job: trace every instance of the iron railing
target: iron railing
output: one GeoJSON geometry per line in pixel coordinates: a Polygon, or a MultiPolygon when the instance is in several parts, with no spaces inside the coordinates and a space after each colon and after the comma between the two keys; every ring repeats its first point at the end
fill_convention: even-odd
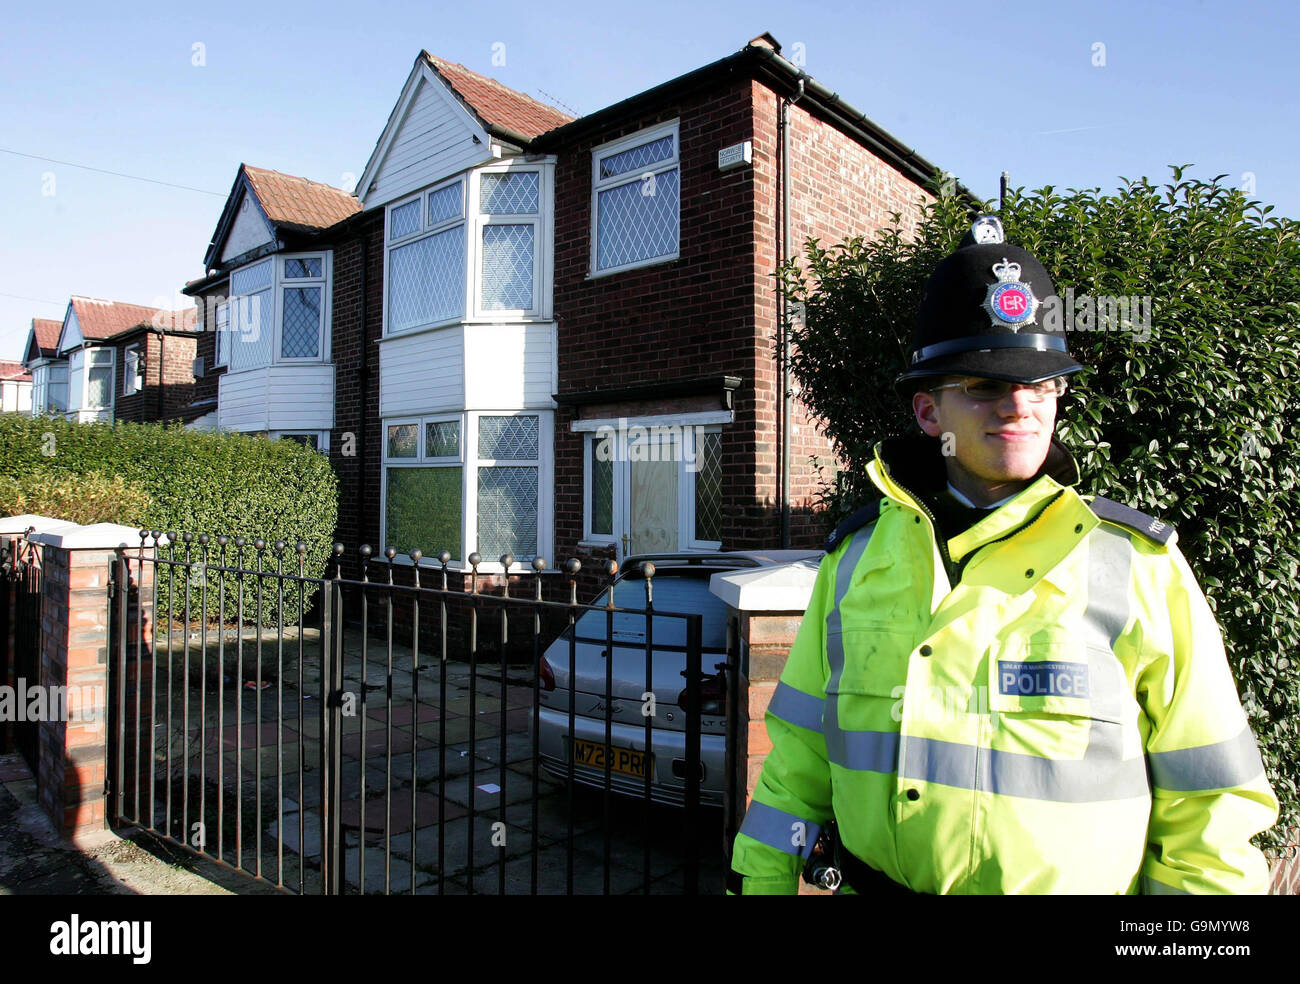
{"type": "MultiPolygon", "coordinates": [[[[119,552],[113,576],[114,617],[111,812],[115,824],[131,824],[281,890],[298,893],[499,893],[700,891],[700,846],[713,853],[722,818],[701,809],[702,615],[654,608],[654,565],[643,564],[645,608],[614,607],[615,563],[604,571],[611,585],[604,605],[578,603],[576,559],[551,574],[540,557],[522,575],[484,576],[477,553],[459,573],[445,551],[431,567],[418,550],[402,555],[359,548],[357,576],[344,578],[342,544],[326,577],[305,572],[306,544],[143,532],[140,547],[119,552]],[[683,696],[658,700],[678,713],[685,772],[671,792],[682,808],[660,805],[671,764],[654,758],[664,718],[643,714],[639,797],[624,796],[622,766],[636,774],[634,742],[616,737],[614,716],[627,707],[614,678],[614,651],[630,649],[615,633],[615,619],[644,626],[645,691],[652,695],[655,660],[682,662],[683,696]],[[577,766],[579,665],[592,611],[604,620],[604,648],[603,775],[577,766]],[[567,746],[557,789],[554,756],[543,755],[544,711],[563,695],[548,690],[546,652],[567,670],[567,746]],[[678,644],[654,641],[671,624],[678,644]],[[567,599],[548,596],[557,583],[567,581],[567,599]],[[596,783],[595,793],[579,797],[579,782],[596,783]]],[[[721,870],[705,878],[704,891],[721,891],[721,870]]]]}

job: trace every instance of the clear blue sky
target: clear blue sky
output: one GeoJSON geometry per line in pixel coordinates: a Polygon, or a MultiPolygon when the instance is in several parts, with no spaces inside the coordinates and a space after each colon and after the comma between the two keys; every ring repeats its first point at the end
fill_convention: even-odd
{"type": "Polygon", "coordinates": [[[542,100],[549,97],[585,114],[731,53],[763,30],[774,33],[789,58],[800,52],[807,72],[980,195],[993,197],[1003,168],[1026,187],[1117,187],[1120,176],[1166,178],[1168,163],[1195,163],[1198,176],[1226,174],[1235,186],[1254,175],[1255,196],[1287,216],[1300,216],[1298,89],[1293,76],[1300,15],[1289,2],[1054,3],[995,0],[985,3],[782,2],[528,3],[373,2],[360,4],[218,3],[192,9],[171,3],[65,2],[9,6],[0,40],[0,306],[0,358],[18,358],[32,316],[61,318],[70,294],[180,307],[179,286],[202,273],[202,256],[241,161],[341,186],[360,174],[421,46],[542,100]],[[187,190],[14,155],[13,151],[186,186],[187,190]],[[196,43],[206,64],[194,65],[196,43]]]}

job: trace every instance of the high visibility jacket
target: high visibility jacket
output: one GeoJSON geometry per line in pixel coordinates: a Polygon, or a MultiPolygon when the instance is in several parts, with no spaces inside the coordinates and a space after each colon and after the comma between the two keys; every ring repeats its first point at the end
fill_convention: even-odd
{"type": "Polygon", "coordinates": [[[876,520],[831,545],[766,718],[772,747],[734,846],[732,865],[746,894],[791,893],[822,825],[834,816],[847,850],[900,884],[923,893],[1260,893],[1267,889],[1267,862],[1248,840],[1277,820],[1277,807],[1224,656],[1220,631],[1169,527],[1154,537],[1128,523],[1104,521],[1073,489],[1046,475],[958,536],[938,544],[929,508],[894,480],[878,449],[868,473],[883,495],[876,520]]]}

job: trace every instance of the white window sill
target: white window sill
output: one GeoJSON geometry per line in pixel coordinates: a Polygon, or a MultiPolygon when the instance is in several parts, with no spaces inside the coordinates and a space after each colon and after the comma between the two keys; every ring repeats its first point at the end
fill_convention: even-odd
{"type": "Polygon", "coordinates": [[[667,256],[654,258],[633,264],[590,273],[585,277],[586,281],[595,280],[650,267],[663,265],[677,262],[680,258],[680,252],[667,256]]]}

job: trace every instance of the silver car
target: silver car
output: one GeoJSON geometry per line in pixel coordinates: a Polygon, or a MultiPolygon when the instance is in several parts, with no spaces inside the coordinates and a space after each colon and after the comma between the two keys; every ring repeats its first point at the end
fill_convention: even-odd
{"type": "MultiPolygon", "coordinates": [[[[728,605],[710,592],[710,579],[715,573],[787,563],[819,555],[808,551],[757,551],[713,554],[649,554],[627,557],[613,587],[616,610],[612,616],[602,611],[586,611],[578,620],[572,659],[577,682],[573,734],[569,727],[571,634],[568,629],[546,650],[541,665],[539,746],[542,766],[554,775],[567,778],[570,754],[574,755],[574,781],[601,788],[605,787],[605,756],[610,755],[610,782],[612,791],[643,798],[648,768],[651,797],[655,802],[684,805],[688,775],[686,755],[686,620],[658,614],[652,619],[652,676],[647,689],[646,630],[646,583],[640,572],[642,563],[653,563],[653,608],[658,612],[702,615],[700,718],[702,771],[700,801],[704,805],[723,805],[726,708],[725,677],[718,666],[726,661],[728,605]],[[651,721],[651,746],[646,756],[645,721],[651,721]],[[607,703],[610,707],[610,743],[605,738],[607,703]]],[[[591,603],[603,607],[608,603],[608,590],[591,603]]]]}

